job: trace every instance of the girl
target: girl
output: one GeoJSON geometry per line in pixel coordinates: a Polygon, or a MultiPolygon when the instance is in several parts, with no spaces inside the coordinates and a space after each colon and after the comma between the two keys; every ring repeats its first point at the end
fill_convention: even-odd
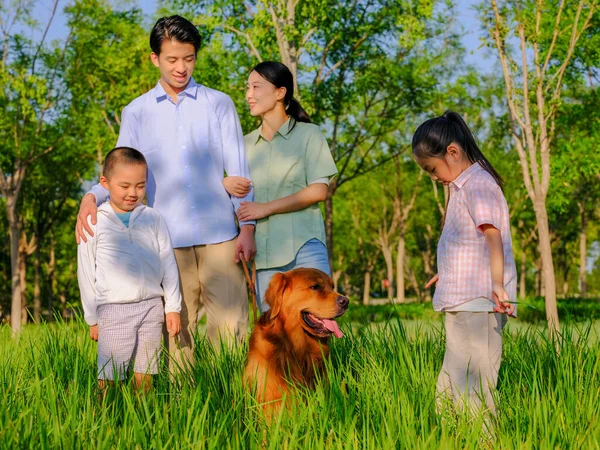
{"type": "MultiPolygon", "coordinates": [[[[257,273],[257,301],[262,313],[269,308],[262,300],[271,278],[275,273],[287,271],[299,267],[320,269],[329,275],[330,270],[325,242],[325,231],[322,217],[318,204],[326,198],[330,178],[338,172],[327,143],[318,126],[312,124],[308,115],[293,96],[293,76],[286,66],[278,62],[261,62],[249,74],[246,97],[252,116],[261,116],[262,122],[258,129],[245,136],[250,174],[255,193],[255,202],[243,202],[237,212],[239,221],[257,220],[255,238],[257,249],[256,261],[257,273]]],[[[223,183],[228,192],[235,196],[244,196],[250,190],[250,180],[239,177],[226,177],[223,183]]]]}
{"type": "Polygon", "coordinates": [[[449,395],[457,406],[467,399],[471,407],[479,408],[482,394],[487,407],[493,414],[495,410],[491,391],[496,387],[502,351],[502,330],[506,322],[506,314],[515,315],[514,305],[510,303],[516,296],[516,269],[512,249],[508,207],[502,191],[503,181],[479,149],[470,130],[459,114],[448,111],[441,116],[428,120],[417,128],[412,141],[413,154],[417,164],[435,180],[449,187],[450,195],[437,252],[438,272],[425,287],[437,284],[433,301],[434,310],[445,312],[446,351],[437,386],[439,395],[449,395]]]}

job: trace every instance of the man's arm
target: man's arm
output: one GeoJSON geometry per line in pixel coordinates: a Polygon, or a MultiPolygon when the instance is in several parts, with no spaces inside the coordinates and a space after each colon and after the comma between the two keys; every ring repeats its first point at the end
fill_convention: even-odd
{"type": "MultiPolygon", "coordinates": [[[[91,215],[91,224],[95,225],[97,220],[97,207],[108,200],[109,196],[108,190],[104,188],[99,184],[95,184],[83,197],[77,219],[76,228],[76,239],[78,244],[82,241],[87,243],[87,236],[84,229],[88,235],[93,236],[93,231],[90,227],[87,218],[91,215]]],[[[119,147],[129,147],[137,149],[137,121],[129,106],[124,108],[121,119],[121,124],[119,137],[116,146],[119,147]]]]}

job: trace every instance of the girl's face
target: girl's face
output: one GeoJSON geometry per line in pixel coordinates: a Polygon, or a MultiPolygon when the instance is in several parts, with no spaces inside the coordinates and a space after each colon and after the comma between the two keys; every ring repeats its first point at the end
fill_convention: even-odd
{"type": "Polygon", "coordinates": [[[429,174],[432,179],[446,185],[452,182],[465,170],[473,164],[468,159],[463,150],[457,145],[453,143],[448,146],[446,153],[443,157],[415,158],[415,160],[420,167],[429,174]]]}
{"type": "Polygon", "coordinates": [[[249,76],[247,86],[246,99],[250,108],[250,112],[252,116],[263,116],[267,113],[274,110],[279,106],[284,109],[283,102],[286,92],[285,88],[278,88],[274,85],[265,79],[254,70],[249,76]]]}

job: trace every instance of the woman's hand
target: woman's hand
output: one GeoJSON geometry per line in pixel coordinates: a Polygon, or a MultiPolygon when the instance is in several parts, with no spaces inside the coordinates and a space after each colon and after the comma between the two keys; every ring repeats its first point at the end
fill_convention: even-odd
{"type": "Polygon", "coordinates": [[[251,182],[249,179],[239,176],[229,176],[224,178],[222,183],[226,191],[231,195],[235,197],[240,198],[246,196],[250,192],[251,188],[251,182]]]}
{"type": "Polygon", "coordinates": [[[272,214],[268,205],[268,203],[250,202],[242,202],[240,206],[237,211],[237,216],[239,221],[243,221],[258,220],[269,216],[272,214]]]}

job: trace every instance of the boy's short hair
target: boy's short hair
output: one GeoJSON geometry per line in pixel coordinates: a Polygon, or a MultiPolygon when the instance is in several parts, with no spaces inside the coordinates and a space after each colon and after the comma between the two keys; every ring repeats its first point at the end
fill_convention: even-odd
{"type": "Polygon", "coordinates": [[[148,167],[147,162],[143,154],[138,150],[128,147],[118,147],[111,150],[107,155],[104,162],[102,174],[108,181],[115,167],[119,164],[140,164],[145,166],[147,171],[148,167]]]}
{"type": "Polygon", "coordinates": [[[188,20],[178,15],[160,18],[155,24],[150,34],[150,46],[152,50],[156,55],[160,54],[162,44],[165,39],[174,40],[183,43],[190,43],[194,45],[196,54],[198,53],[201,42],[201,38],[197,28],[188,20]]]}

